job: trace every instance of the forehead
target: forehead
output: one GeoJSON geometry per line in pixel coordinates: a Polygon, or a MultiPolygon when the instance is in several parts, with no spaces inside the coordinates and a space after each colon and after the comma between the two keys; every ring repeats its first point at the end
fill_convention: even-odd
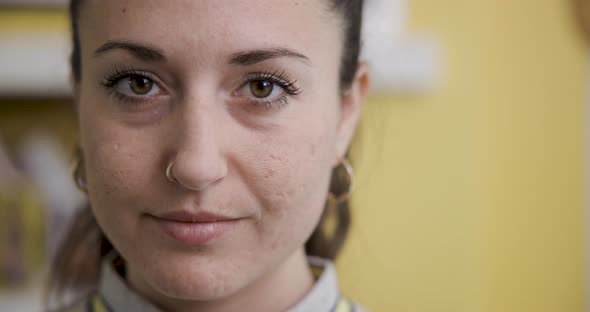
{"type": "Polygon", "coordinates": [[[172,0],[168,1],[156,0],[87,0],[81,9],[80,16],[80,33],[82,46],[91,49],[109,40],[124,39],[156,44],[165,48],[166,52],[172,54],[184,54],[191,53],[202,58],[212,57],[238,50],[272,46],[291,47],[310,55],[330,47],[332,54],[339,51],[338,46],[342,36],[339,17],[329,10],[326,0],[273,1],[263,0],[172,0]]]}

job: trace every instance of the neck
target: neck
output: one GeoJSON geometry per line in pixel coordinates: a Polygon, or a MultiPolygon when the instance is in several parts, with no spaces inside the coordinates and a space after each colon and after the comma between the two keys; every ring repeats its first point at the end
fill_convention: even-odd
{"type": "MultiPolygon", "coordinates": [[[[304,298],[313,286],[314,280],[307,261],[303,248],[293,254],[277,267],[270,271],[253,283],[245,287],[236,293],[224,298],[212,301],[196,301],[176,300],[169,298],[162,300],[154,300],[155,303],[166,311],[193,312],[215,312],[238,311],[284,311],[293,306],[304,298]]],[[[149,298],[153,296],[146,296],[149,298]]]]}

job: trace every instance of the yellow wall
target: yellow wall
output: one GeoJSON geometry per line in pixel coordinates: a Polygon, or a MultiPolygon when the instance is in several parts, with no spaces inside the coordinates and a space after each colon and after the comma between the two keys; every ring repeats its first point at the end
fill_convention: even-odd
{"type": "MultiPolygon", "coordinates": [[[[434,93],[411,97],[373,97],[368,104],[353,152],[358,178],[354,204],[355,225],[348,245],[338,264],[344,291],[374,311],[491,312],[566,312],[583,311],[582,214],[582,127],[585,62],[584,51],[575,33],[565,1],[505,0],[411,0],[411,32],[428,33],[439,39],[444,51],[444,79],[434,93]]],[[[67,26],[63,12],[44,11],[25,16],[0,12],[0,30],[50,26],[59,30],[67,26]]],[[[0,123],[5,122],[10,114],[0,113],[0,123]]]]}
{"type": "Polygon", "coordinates": [[[67,11],[58,9],[32,10],[10,9],[0,9],[0,32],[25,31],[60,31],[64,32],[69,31],[69,24],[67,11]]]}
{"type": "Polygon", "coordinates": [[[583,311],[583,146],[583,104],[586,61],[583,47],[577,36],[566,1],[506,0],[411,0],[411,32],[432,34],[439,39],[445,51],[445,79],[434,93],[419,97],[374,98],[368,104],[363,124],[353,151],[359,177],[359,185],[354,199],[356,224],[348,247],[339,263],[344,289],[375,311],[440,311],[564,312],[583,311]]]}

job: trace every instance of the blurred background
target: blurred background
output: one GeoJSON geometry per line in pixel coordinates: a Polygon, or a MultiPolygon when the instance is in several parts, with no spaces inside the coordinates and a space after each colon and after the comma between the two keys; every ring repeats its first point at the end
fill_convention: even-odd
{"type": "MultiPolygon", "coordinates": [[[[351,152],[357,178],[353,204],[353,230],[337,266],[344,292],[373,311],[466,312],[587,312],[590,243],[588,193],[590,130],[588,48],[585,41],[587,11],[584,0],[445,0],[367,0],[365,56],[374,67],[375,86],[351,152]]],[[[84,201],[71,179],[73,154],[77,138],[76,118],[68,82],[69,25],[64,0],[0,0],[0,311],[38,311],[49,262],[73,211],[84,201]]]]}

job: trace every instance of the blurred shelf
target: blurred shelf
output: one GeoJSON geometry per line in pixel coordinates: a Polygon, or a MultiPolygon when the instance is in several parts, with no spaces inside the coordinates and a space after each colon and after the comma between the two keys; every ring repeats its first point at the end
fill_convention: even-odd
{"type": "Polygon", "coordinates": [[[0,82],[0,98],[36,98],[40,97],[47,98],[67,98],[71,96],[71,89],[69,81],[69,70],[68,59],[70,51],[70,39],[68,33],[54,32],[26,32],[20,33],[6,32],[0,34],[0,82]]]}
{"type": "Polygon", "coordinates": [[[36,288],[30,288],[19,290],[0,290],[0,311],[17,311],[21,312],[36,311],[41,311],[42,305],[42,290],[41,286],[36,288]]]}
{"type": "Polygon", "coordinates": [[[32,6],[39,7],[37,6],[46,7],[64,7],[68,4],[69,0],[0,0],[0,6],[12,6],[17,7],[28,6],[32,6]]]}

